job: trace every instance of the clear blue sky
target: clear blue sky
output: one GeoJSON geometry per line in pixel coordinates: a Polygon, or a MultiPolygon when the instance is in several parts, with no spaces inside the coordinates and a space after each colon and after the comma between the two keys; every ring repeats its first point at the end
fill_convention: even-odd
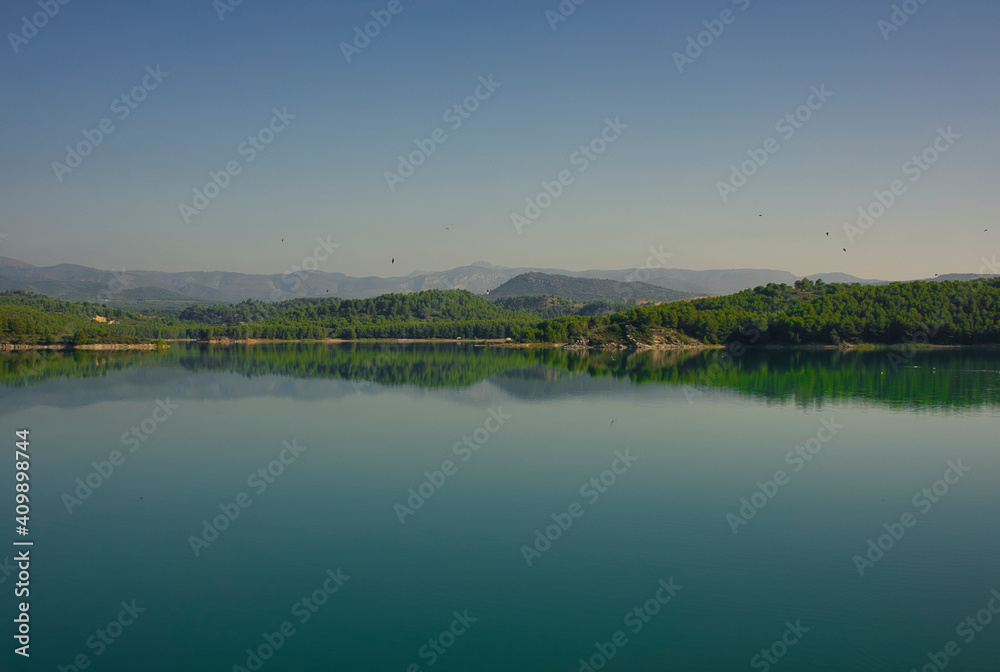
{"type": "Polygon", "coordinates": [[[678,3],[588,0],[554,30],[544,13],[558,10],[558,0],[493,2],[400,0],[402,11],[348,64],[340,47],[389,0],[279,3],[245,0],[221,21],[211,0],[147,3],[70,1],[15,53],[8,33],[22,31],[22,17],[41,11],[36,0],[10,0],[0,11],[0,85],[4,94],[0,114],[0,254],[40,265],[74,263],[110,269],[209,270],[280,273],[312,253],[318,235],[342,246],[320,269],[358,275],[400,275],[415,270],[442,270],[481,259],[499,265],[583,269],[642,267],[652,246],[674,254],[667,265],[688,268],[778,268],[802,275],[829,270],[895,280],[978,270],[981,256],[1000,255],[1000,222],[995,222],[1000,99],[1000,6],[988,0],[929,0],[886,40],[876,22],[890,19],[893,2],[756,0],[678,3]],[[841,227],[899,178],[906,190],[873,226],[850,242],[841,227]],[[187,225],[177,207],[234,159],[242,172],[187,225]],[[723,203],[717,184],[770,137],[779,148],[747,183],[723,203]],[[510,217],[566,169],[573,178],[560,197],[518,235],[510,217]],[[392,193],[383,175],[440,127],[448,138],[392,193]],[[61,183],[52,166],[107,117],[116,127],[61,183]],[[725,9],[733,10],[732,23],[680,73],[673,56],[725,9]],[[571,158],[576,149],[599,136],[609,116],[629,126],[584,173],[571,158]],[[491,75],[501,85],[454,131],[441,115],[491,75]],[[834,94],[787,141],[774,125],[823,85],[834,94]],[[237,147],[269,123],[274,107],[296,116],[251,163],[237,147]],[[961,136],[913,183],[903,164],[932,145],[941,126],[961,136]],[[123,120],[113,103],[158,65],[168,76],[123,120]]]}

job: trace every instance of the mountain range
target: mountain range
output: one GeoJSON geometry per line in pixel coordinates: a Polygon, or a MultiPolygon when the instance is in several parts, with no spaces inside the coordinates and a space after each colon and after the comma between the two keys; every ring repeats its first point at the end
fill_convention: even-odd
{"type": "Polygon", "coordinates": [[[591,278],[578,278],[560,275],[532,272],[519,275],[490,291],[490,299],[544,295],[569,298],[578,301],[665,302],[688,298],[691,294],[639,281],[629,282],[591,278]]]}
{"type": "MultiPolygon", "coordinates": [[[[676,291],[678,295],[701,296],[727,294],[770,283],[791,284],[800,277],[786,271],[762,269],[691,270],[671,268],[571,271],[562,269],[502,267],[482,262],[438,272],[417,271],[401,277],[358,277],[320,271],[302,271],[292,274],[252,274],[218,271],[167,272],[138,270],[128,271],[110,271],[70,264],[42,267],[0,256],[0,290],[23,289],[65,300],[153,304],[234,303],[249,299],[270,301],[304,297],[370,298],[388,293],[408,293],[432,289],[465,289],[477,294],[484,294],[525,273],[544,273],[550,275],[631,282],[640,281],[649,285],[676,291]]],[[[841,273],[823,273],[807,276],[814,280],[820,278],[827,282],[883,284],[881,280],[864,279],[841,273]]],[[[963,274],[934,278],[938,280],[977,277],[963,274]]]]}

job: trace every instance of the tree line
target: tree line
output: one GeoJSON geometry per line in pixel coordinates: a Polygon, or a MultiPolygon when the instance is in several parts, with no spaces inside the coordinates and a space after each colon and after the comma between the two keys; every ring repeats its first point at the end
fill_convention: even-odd
{"type": "MultiPolygon", "coordinates": [[[[88,302],[66,302],[16,289],[0,294],[0,343],[41,343],[131,342],[154,339],[255,339],[300,340],[335,338],[350,339],[510,339],[521,342],[570,343],[585,341],[594,344],[649,340],[656,330],[669,329],[711,345],[740,340],[750,327],[756,333],[754,344],[812,344],[929,342],[939,344],[971,344],[1000,343],[1000,279],[967,281],[889,283],[884,285],[836,284],[799,280],[792,286],[774,283],[724,296],[629,308],[606,315],[607,310],[621,307],[601,302],[569,315],[552,316],[534,300],[506,300],[500,305],[463,290],[433,290],[408,294],[390,294],[371,299],[296,299],[277,303],[249,300],[235,305],[191,306],[182,310],[144,309],[141,313],[88,302]]],[[[556,299],[548,308],[568,310],[572,303],[556,299]]]]}

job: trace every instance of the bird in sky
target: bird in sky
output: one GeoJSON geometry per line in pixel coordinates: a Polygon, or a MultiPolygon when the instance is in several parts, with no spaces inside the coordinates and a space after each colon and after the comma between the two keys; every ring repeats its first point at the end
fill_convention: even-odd
{"type": "Polygon", "coordinates": [[[283,238],[282,237],[281,242],[284,242],[285,239],[283,238]]]}
{"type": "Polygon", "coordinates": [[[392,258],[392,262],[390,263],[394,264],[394,258],[392,258]]]}
{"type": "Polygon", "coordinates": [[[846,248],[843,248],[843,251],[846,252],[847,252],[846,248]]]}
{"type": "Polygon", "coordinates": [[[829,236],[829,232],[826,232],[826,236],[828,237],[829,236]]]}

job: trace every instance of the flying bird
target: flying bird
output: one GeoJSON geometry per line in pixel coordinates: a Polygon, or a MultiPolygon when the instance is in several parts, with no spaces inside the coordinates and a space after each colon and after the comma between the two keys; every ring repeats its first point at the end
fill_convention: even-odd
{"type": "Polygon", "coordinates": [[[390,263],[394,264],[394,258],[392,258],[392,262],[390,263]]]}
{"type": "Polygon", "coordinates": [[[846,248],[843,248],[843,251],[846,252],[847,252],[846,248]]]}
{"type": "Polygon", "coordinates": [[[829,232],[826,232],[826,236],[828,237],[829,236],[829,232]]]}
{"type": "Polygon", "coordinates": [[[282,237],[281,242],[284,242],[285,239],[283,238],[282,237]]]}

